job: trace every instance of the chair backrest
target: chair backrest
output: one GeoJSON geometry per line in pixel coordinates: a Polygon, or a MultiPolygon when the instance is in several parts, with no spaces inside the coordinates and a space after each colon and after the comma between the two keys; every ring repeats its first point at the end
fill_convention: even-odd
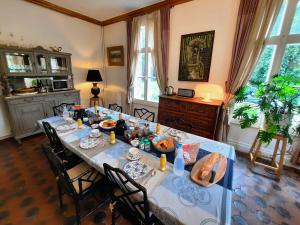
{"type": "Polygon", "coordinates": [[[137,224],[146,224],[146,225],[150,224],[149,217],[150,213],[149,212],[149,204],[146,189],[131,178],[122,170],[118,168],[114,168],[104,162],[104,169],[106,177],[110,185],[111,191],[111,196],[112,200],[118,204],[118,207],[121,207],[122,211],[120,212],[124,212],[137,224]],[[114,190],[115,187],[118,190],[114,190]]]}
{"type": "Polygon", "coordinates": [[[60,103],[62,104],[53,107],[53,110],[54,116],[59,116],[63,114],[63,110],[65,106],[69,112],[75,104],[73,103],[60,103]]]}
{"type": "Polygon", "coordinates": [[[44,121],[43,124],[44,129],[47,136],[49,140],[50,144],[50,145],[54,150],[55,152],[59,152],[63,150],[64,150],[64,148],[58,136],[56,131],[49,123],[44,121]]]}
{"type": "Polygon", "coordinates": [[[117,105],[119,104],[113,103],[115,104],[109,104],[109,109],[117,112],[121,112],[122,114],[122,106],[117,105]]]}
{"type": "Polygon", "coordinates": [[[148,110],[149,109],[141,108],[135,108],[134,111],[134,116],[151,122],[154,122],[155,117],[155,113],[148,110]]]}
{"type": "Polygon", "coordinates": [[[192,130],[192,124],[189,123],[183,119],[179,118],[170,118],[166,120],[166,125],[173,128],[184,131],[189,132],[192,130]]]}
{"type": "Polygon", "coordinates": [[[73,196],[77,195],[76,191],[68,174],[67,171],[66,167],[64,163],[53,150],[54,149],[48,148],[47,147],[43,149],[46,156],[50,165],[51,169],[52,169],[54,174],[64,188],[64,189],[69,195],[73,196]]]}

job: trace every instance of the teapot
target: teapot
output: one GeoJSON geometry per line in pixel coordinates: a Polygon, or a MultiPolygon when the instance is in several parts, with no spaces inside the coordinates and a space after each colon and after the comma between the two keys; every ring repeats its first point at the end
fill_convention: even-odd
{"type": "Polygon", "coordinates": [[[174,89],[172,86],[167,86],[165,89],[166,95],[170,96],[173,95],[174,89]]]}

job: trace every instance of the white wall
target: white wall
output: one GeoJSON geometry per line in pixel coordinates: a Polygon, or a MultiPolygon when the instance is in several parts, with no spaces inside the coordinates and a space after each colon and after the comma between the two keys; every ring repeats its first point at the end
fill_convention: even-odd
{"type": "Polygon", "coordinates": [[[106,56],[105,68],[105,72],[107,80],[105,87],[105,91],[109,92],[109,95],[119,95],[117,96],[106,96],[105,100],[105,105],[112,103],[118,103],[113,99],[117,99],[121,96],[121,102],[124,109],[126,103],[127,71],[126,63],[127,45],[126,22],[122,21],[122,22],[117,23],[104,27],[104,35],[105,55],[107,55],[107,50],[106,52],[107,47],[118,46],[123,45],[124,48],[125,66],[108,66],[107,62],[107,58],[106,56]]]}
{"type": "Polygon", "coordinates": [[[178,5],[171,9],[170,49],[169,60],[169,84],[173,86],[176,91],[178,87],[183,88],[191,88],[196,90],[196,96],[204,97],[206,93],[210,93],[210,97],[214,99],[223,99],[224,88],[227,77],[230,64],[237,15],[239,3],[239,0],[197,0],[178,5]],[[180,50],[181,35],[186,34],[207,31],[211,30],[215,30],[215,36],[212,57],[209,80],[209,82],[188,82],[178,81],[178,74],[180,50]]]}
{"type": "MultiPolygon", "coordinates": [[[[91,85],[85,81],[88,68],[101,68],[101,47],[100,43],[101,33],[101,29],[99,26],[49,10],[27,2],[18,0],[0,0],[0,44],[6,44],[17,45],[27,47],[35,47],[39,45],[47,48],[50,46],[61,46],[64,52],[68,52],[72,54],[72,60],[75,88],[81,89],[81,100],[84,105],[89,105],[90,89],[91,85]]],[[[2,96],[0,96],[0,138],[10,134],[10,128],[7,119],[6,110],[4,105],[2,96]]]]}
{"type": "MultiPolygon", "coordinates": [[[[176,92],[178,87],[187,88],[191,88],[196,90],[196,96],[204,96],[207,92],[211,93],[211,98],[219,99],[223,99],[223,90],[229,68],[234,35],[237,12],[239,4],[239,0],[194,0],[194,1],[178,5],[171,9],[170,40],[169,72],[168,76],[170,85],[174,86],[176,92]],[[182,34],[201,32],[210,30],[215,30],[215,36],[210,75],[209,82],[199,83],[201,82],[178,82],[178,72],[180,48],[180,39],[182,34]]],[[[107,47],[110,45],[123,45],[126,51],[126,22],[119,23],[110,25],[105,27],[104,31],[105,37],[105,43],[107,47]]],[[[107,83],[108,87],[112,87],[117,90],[121,90],[126,100],[126,78],[126,66],[122,68],[114,67],[107,67],[106,71],[107,77],[107,83]]],[[[157,112],[157,108],[150,106],[145,107],[157,112]]],[[[139,104],[133,105],[137,107],[143,106],[139,104]]]]}

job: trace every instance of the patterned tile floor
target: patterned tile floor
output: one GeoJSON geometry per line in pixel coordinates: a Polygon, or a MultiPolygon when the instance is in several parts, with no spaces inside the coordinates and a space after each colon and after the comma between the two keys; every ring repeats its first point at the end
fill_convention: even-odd
{"type": "MultiPolygon", "coordinates": [[[[74,209],[72,202],[68,197],[64,197],[64,208],[60,209],[58,205],[58,200],[55,179],[40,148],[41,143],[46,142],[46,136],[40,135],[24,139],[21,145],[16,144],[11,138],[0,142],[0,224],[7,225],[68,225],[75,224],[74,209]]],[[[298,220],[300,209],[300,174],[290,171],[284,171],[282,178],[280,182],[276,182],[271,179],[256,174],[249,170],[249,165],[248,160],[242,157],[238,157],[235,169],[234,182],[234,190],[232,212],[232,223],[244,225],[249,224],[300,224],[298,220]]],[[[110,213],[108,207],[100,209],[90,216],[82,220],[83,225],[101,224],[102,225],[111,223],[110,213]]],[[[91,200],[83,204],[83,209],[87,209],[95,203],[91,200]]],[[[118,224],[130,224],[122,218],[118,220],[118,224]]],[[[270,174],[263,170],[266,175],[270,174]]]]}

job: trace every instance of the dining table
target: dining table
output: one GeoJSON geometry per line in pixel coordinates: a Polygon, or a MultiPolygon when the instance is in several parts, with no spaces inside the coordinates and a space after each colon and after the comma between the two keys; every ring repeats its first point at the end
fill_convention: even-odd
{"type": "MultiPolygon", "coordinates": [[[[200,147],[197,157],[198,160],[213,152],[219,153],[226,158],[227,162],[226,171],[224,177],[217,183],[209,187],[205,187],[193,182],[190,175],[193,166],[186,166],[183,175],[179,176],[173,173],[174,152],[172,157],[168,157],[167,168],[164,172],[160,170],[160,154],[156,151],[140,151],[142,155],[140,160],[154,170],[155,173],[148,174],[142,178],[135,180],[146,188],[151,212],[164,224],[169,225],[179,224],[196,225],[231,224],[233,170],[236,157],[234,147],[230,145],[182,131],[179,131],[181,144],[193,144],[198,143],[200,147]]],[[[103,164],[106,163],[114,167],[123,168],[129,161],[127,157],[128,151],[132,146],[121,136],[117,136],[116,143],[111,144],[109,140],[109,131],[100,129],[102,134],[98,145],[89,149],[80,148],[80,141],[90,135],[92,127],[87,123],[79,127],[65,131],[57,131],[58,136],[65,147],[101,173],[104,174],[103,164]]],[[[122,118],[128,123],[143,124],[148,123],[150,131],[155,132],[157,123],[147,121],[122,113],[122,118]]],[[[38,126],[43,129],[42,121],[48,121],[52,127],[56,128],[67,123],[63,116],[54,116],[37,121],[38,126]]],[[[120,113],[101,107],[96,107],[101,116],[108,115],[114,120],[118,120],[120,113]]],[[[160,135],[169,136],[170,127],[160,125],[160,135]]],[[[95,107],[85,109],[92,115],[95,111],[95,107]]]]}

